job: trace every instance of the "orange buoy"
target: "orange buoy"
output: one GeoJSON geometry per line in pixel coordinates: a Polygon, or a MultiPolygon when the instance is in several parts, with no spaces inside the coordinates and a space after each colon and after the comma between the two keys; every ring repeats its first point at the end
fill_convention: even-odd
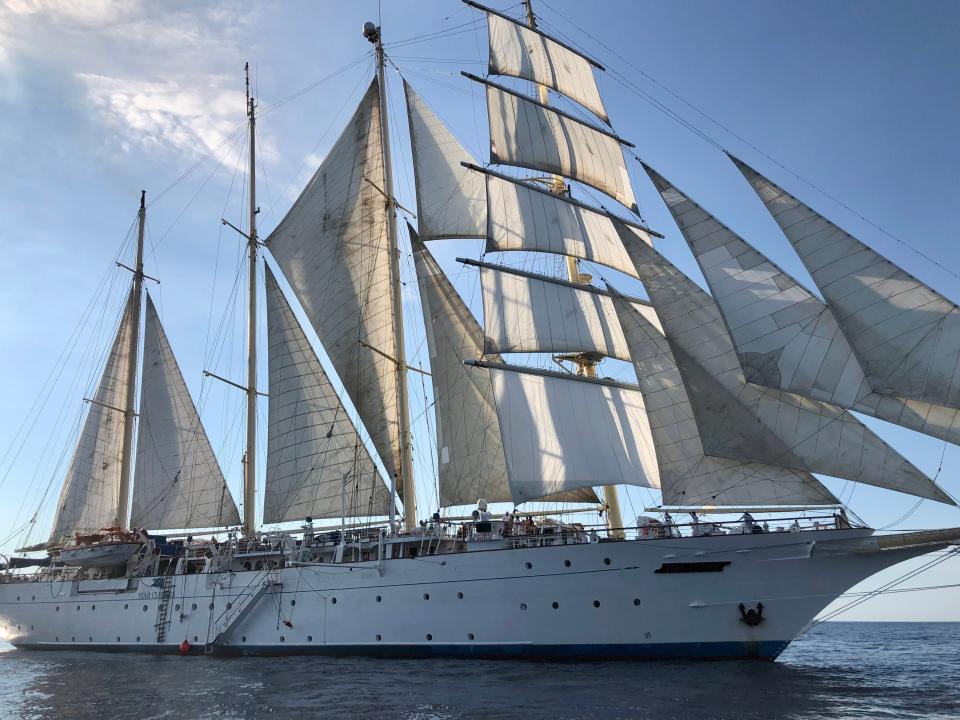
{"type": "Polygon", "coordinates": [[[179,650],[180,654],[184,655],[189,654],[191,647],[190,643],[186,640],[183,640],[179,646],[179,650]]]}

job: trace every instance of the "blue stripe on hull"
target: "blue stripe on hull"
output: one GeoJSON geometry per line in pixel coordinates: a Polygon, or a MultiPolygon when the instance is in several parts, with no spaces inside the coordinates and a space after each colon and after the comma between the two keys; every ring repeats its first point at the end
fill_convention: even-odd
{"type": "MultiPolygon", "coordinates": [[[[774,660],[787,646],[790,641],[727,641],[695,643],[526,645],[522,644],[407,644],[316,645],[217,646],[212,654],[229,656],[248,655],[264,655],[268,656],[295,655],[358,656],[400,658],[433,658],[438,657],[496,659],[558,660],[632,660],[692,659],[707,660],[734,659],[753,659],[774,660]]],[[[152,654],[178,654],[179,648],[173,645],[145,645],[49,644],[17,645],[24,650],[95,651],[102,652],[134,652],[152,654]]],[[[191,654],[203,654],[204,646],[191,646],[191,654]]]]}

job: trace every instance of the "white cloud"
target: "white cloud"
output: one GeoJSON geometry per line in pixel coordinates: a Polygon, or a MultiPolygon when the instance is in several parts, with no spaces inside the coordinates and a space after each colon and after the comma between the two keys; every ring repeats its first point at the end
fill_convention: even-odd
{"type": "MultiPolygon", "coordinates": [[[[214,150],[245,118],[242,66],[252,19],[239,5],[174,3],[118,2],[111,0],[8,0],[0,3],[0,73],[4,86],[15,88],[24,83],[17,76],[18,60],[40,63],[58,73],[79,80],[91,110],[111,131],[106,144],[120,154],[139,148],[194,157],[214,150]]],[[[272,151],[272,143],[261,140],[266,149],[272,151]]]]}

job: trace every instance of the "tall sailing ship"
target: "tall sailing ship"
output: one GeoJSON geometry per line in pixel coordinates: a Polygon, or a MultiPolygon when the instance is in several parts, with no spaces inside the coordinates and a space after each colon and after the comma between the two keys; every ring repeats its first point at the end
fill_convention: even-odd
{"type": "Polygon", "coordinates": [[[248,375],[237,387],[248,401],[241,518],[149,294],[143,287],[143,197],[132,285],[70,461],[48,541],[18,550],[0,575],[0,633],[19,648],[168,652],[593,657],[775,657],[831,602],[861,580],[900,562],[946,548],[960,537],[960,528],[881,536],[849,519],[818,473],[953,505],[955,500],[854,416],[859,412],[956,444],[960,438],[960,315],[957,306],[735,157],[730,157],[776,221],[823,296],[814,295],[651,167],[643,165],[704,274],[709,295],[659,253],[637,210],[621,139],[613,129],[595,78],[603,68],[579,49],[540,31],[528,0],[523,20],[465,0],[488,21],[488,75],[463,74],[486,92],[490,161],[481,165],[404,79],[418,206],[410,236],[431,367],[411,367],[405,357],[397,220],[380,28],[368,22],[363,33],[373,45],[378,69],[345,129],[282,221],[264,241],[257,235],[255,103],[249,96],[248,375]],[[482,286],[482,322],[475,317],[426,245],[456,238],[482,239],[487,253],[548,253],[566,264],[565,278],[484,260],[462,259],[482,286]],[[440,513],[417,512],[407,373],[429,374],[434,400],[440,513]],[[617,490],[623,484],[655,489],[663,498],[655,513],[624,523],[617,490]],[[257,398],[266,394],[269,407],[261,529],[257,527],[257,398]],[[266,297],[268,375],[266,393],[258,383],[258,297],[266,297]],[[617,211],[570,196],[570,183],[602,193],[621,206],[617,211]],[[602,527],[572,521],[571,504],[601,509],[602,527]],[[579,266],[583,261],[617,272],[601,286],[579,266]],[[598,365],[621,360],[632,377],[601,376],[598,365]],[[328,376],[307,331],[317,336],[337,377],[328,376]],[[577,104],[577,114],[549,104],[551,91],[577,104]],[[533,95],[506,86],[497,75],[532,83],[533,95]],[[531,355],[553,358],[553,370],[524,362],[531,355]],[[459,520],[451,509],[477,503],[477,513],[459,520]],[[639,280],[645,299],[621,290],[639,280]],[[284,523],[303,523],[295,530],[266,530],[284,523]],[[557,509],[552,513],[529,510],[535,502],[557,509]],[[681,526],[668,513],[692,513],[681,526]],[[493,517],[488,504],[513,509],[493,517]]]}

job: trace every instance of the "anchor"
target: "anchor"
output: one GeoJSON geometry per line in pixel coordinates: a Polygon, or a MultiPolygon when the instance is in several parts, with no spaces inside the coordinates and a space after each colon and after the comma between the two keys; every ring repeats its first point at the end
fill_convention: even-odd
{"type": "Polygon", "coordinates": [[[763,604],[758,602],[755,609],[752,608],[748,610],[743,603],[739,604],[740,620],[751,627],[755,627],[763,622],[763,604]]]}

